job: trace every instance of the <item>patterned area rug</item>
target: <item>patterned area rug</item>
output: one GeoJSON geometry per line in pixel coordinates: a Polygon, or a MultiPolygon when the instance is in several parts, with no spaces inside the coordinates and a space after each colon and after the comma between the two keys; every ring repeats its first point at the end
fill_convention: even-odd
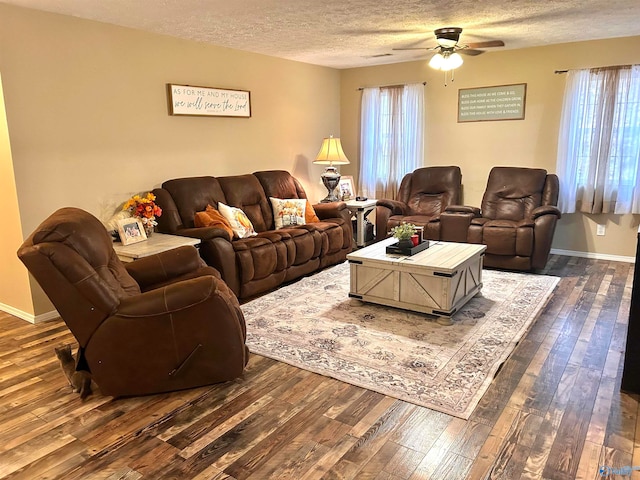
{"type": "Polygon", "coordinates": [[[504,362],[524,335],[551,294],[559,279],[555,277],[487,270],[483,272],[483,289],[453,317],[453,326],[443,326],[427,315],[366,303],[349,298],[349,264],[343,263],[242,305],[247,324],[247,344],[252,352],[352,384],[464,419],[468,418],[489,386],[500,365],[504,362]]]}

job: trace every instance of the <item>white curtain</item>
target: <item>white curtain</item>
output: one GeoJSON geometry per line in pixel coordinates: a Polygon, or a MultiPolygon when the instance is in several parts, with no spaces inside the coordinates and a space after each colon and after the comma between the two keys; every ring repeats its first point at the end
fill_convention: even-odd
{"type": "Polygon", "coordinates": [[[637,171],[640,160],[640,66],[630,66],[568,71],[560,129],[557,165],[557,171],[560,181],[559,207],[564,214],[579,211],[590,213],[640,213],[640,176],[637,171]]]}
{"type": "Polygon", "coordinates": [[[361,117],[360,168],[360,192],[366,197],[395,199],[401,181],[404,175],[423,165],[424,151],[424,84],[412,84],[397,87],[367,88],[363,90],[361,117]]]}

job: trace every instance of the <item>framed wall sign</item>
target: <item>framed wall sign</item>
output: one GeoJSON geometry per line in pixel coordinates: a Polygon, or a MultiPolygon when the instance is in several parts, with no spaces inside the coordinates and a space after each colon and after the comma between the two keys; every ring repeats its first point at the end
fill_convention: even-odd
{"type": "Polygon", "coordinates": [[[246,91],[173,84],[167,84],[168,91],[169,111],[170,115],[214,116],[237,117],[251,117],[250,92],[246,91]]]}
{"type": "Polygon", "coordinates": [[[471,122],[505,120],[523,120],[525,116],[526,83],[486,87],[459,89],[458,108],[458,122],[471,122]]]}

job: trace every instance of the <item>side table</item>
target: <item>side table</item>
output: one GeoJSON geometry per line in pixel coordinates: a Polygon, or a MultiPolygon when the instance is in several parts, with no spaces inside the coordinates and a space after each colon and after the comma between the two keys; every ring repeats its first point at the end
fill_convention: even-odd
{"type": "Polygon", "coordinates": [[[357,229],[356,243],[357,247],[364,247],[368,244],[365,239],[365,221],[368,214],[375,209],[377,201],[376,199],[369,199],[364,201],[350,200],[345,202],[351,213],[356,219],[356,231],[357,229]]]}
{"type": "Polygon", "coordinates": [[[179,247],[190,245],[195,246],[200,243],[200,239],[196,238],[157,233],[153,233],[151,237],[144,241],[125,246],[120,242],[114,242],[113,247],[116,253],[122,262],[130,262],[140,258],[156,254],[179,247]]]}

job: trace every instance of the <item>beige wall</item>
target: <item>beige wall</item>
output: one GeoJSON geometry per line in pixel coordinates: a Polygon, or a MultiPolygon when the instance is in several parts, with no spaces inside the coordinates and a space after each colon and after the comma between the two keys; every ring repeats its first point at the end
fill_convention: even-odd
{"type": "MultiPolygon", "coordinates": [[[[342,169],[345,174],[358,175],[358,159],[359,117],[361,93],[358,87],[426,81],[426,126],[425,165],[458,165],[463,169],[464,203],[479,206],[489,170],[495,165],[540,167],[555,173],[558,131],[566,75],[553,74],[559,70],[621,64],[640,63],[640,36],[614,40],[587,42],[518,50],[492,51],[477,57],[464,57],[465,64],[455,72],[455,81],[445,87],[443,73],[432,70],[424,60],[374,67],[342,70],[341,132],[343,147],[352,164],[342,169]],[[527,83],[526,113],[525,120],[464,123],[457,123],[457,89],[508,84],[527,83]]],[[[559,222],[553,246],[558,249],[609,255],[634,256],[639,215],[567,215],[559,222]],[[596,237],[595,230],[597,222],[607,224],[606,235],[596,237]]]]}
{"type": "Polygon", "coordinates": [[[2,235],[0,235],[0,265],[2,265],[2,273],[0,277],[0,291],[5,293],[0,300],[6,310],[8,306],[23,312],[33,315],[34,311],[27,271],[17,257],[15,252],[22,241],[22,234],[13,167],[5,110],[1,77],[0,78],[0,204],[2,204],[2,235]]]}
{"type": "MultiPolygon", "coordinates": [[[[325,136],[340,134],[340,71],[171,38],[74,18],[44,13],[0,4],[0,71],[2,75],[22,231],[26,237],[49,213],[62,206],[79,206],[104,219],[132,193],[148,190],[177,176],[242,174],[264,169],[286,169],[299,177],[311,199],[327,195],[319,180],[322,167],[310,164],[325,136]],[[174,83],[251,90],[252,118],[174,117],[167,114],[166,83],[174,83]]],[[[36,315],[52,309],[39,292],[33,292],[36,315]]],[[[3,247],[5,256],[16,255],[19,234],[3,247]]],[[[12,294],[6,286],[0,289],[0,303],[7,303],[12,294]]]]}

